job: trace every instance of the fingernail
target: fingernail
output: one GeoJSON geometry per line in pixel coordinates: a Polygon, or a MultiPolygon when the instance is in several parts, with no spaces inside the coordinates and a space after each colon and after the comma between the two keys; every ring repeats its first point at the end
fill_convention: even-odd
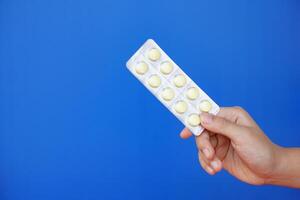
{"type": "Polygon", "coordinates": [[[210,153],[209,149],[205,148],[203,151],[204,155],[208,158],[210,157],[210,153]]]}
{"type": "Polygon", "coordinates": [[[219,167],[219,162],[217,161],[213,161],[212,160],[211,165],[216,171],[219,167]]]}
{"type": "Polygon", "coordinates": [[[201,123],[207,124],[210,124],[212,121],[212,115],[207,113],[203,113],[200,115],[201,123]]]}

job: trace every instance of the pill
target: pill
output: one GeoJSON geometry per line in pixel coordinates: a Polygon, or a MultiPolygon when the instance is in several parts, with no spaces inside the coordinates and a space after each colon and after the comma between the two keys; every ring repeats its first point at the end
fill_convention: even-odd
{"type": "Polygon", "coordinates": [[[180,87],[179,88],[184,86],[186,83],[186,79],[184,75],[176,75],[173,81],[176,87],[180,87]]]}
{"type": "Polygon", "coordinates": [[[192,87],[188,89],[186,95],[188,99],[193,100],[197,99],[199,95],[199,92],[197,88],[193,87],[192,87]]]}
{"type": "Polygon", "coordinates": [[[149,50],[148,54],[148,58],[152,61],[156,61],[160,59],[161,55],[160,51],[158,49],[154,48],[153,48],[149,50]]]}
{"type": "MultiPolygon", "coordinates": [[[[200,135],[204,129],[201,125],[201,121],[199,118],[201,113],[208,112],[214,115],[218,113],[220,109],[218,105],[199,87],[189,77],[152,39],[149,39],[133,55],[126,63],[128,69],[142,84],[146,86],[159,101],[165,106],[196,136],[200,135]]],[[[185,51],[189,54],[189,48],[185,51]]]]}
{"type": "Polygon", "coordinates": [[[168,87],[164,89],[163,89],[162,93],[162,97],[164,100],[169,101],[173,99],[175,95],[174,91],[170,88],[168,87]]]}
{"type": "Polygon", "coordinates": [[[160,69],[161,73],[165,74],[166,75],[170,74],[173,70],[173,66],[171,62],[167,61],[165,62],[164,62],[160,65],[160,69]]]}
{"type": "Polygon", "coordinates": [[[200,123],[200,117],[196,114],[191,114],[190,116],[189,114],[188,120],[188,124],[194,127],[199,125],[200,123]]]}
{"type": "Polygon", "coordinates": [[[203,100],[202,102],[201,100],[200,106],[199,106],[201,111],[204,112],[209,112],[210,111],[212,107],[211,103],[207,100],[203,100]]]}
{"type": "Polygon", "coordinates": [[[155,88],[159,87],[161,83],[161,79],[160,78],[158,75],[151,75],[149,79],[148,80],[149,85],[154,88],[155,88]]]}
{"type": "Polygon", "coordinates": [[[137,63],[137,66],[136,64],[135,69],[136,73],[140,74],[141,75],[145,74],[148,70],[148,64],[142,61],[142,62],[137,63]]]}
{"type": "Polygon", "coordinates": [[[177,101],[174,108],[177,113],[182,114],[186,112],[188,107],[186,102],[182,101],[178,101],[178,103],[177,101]]]}

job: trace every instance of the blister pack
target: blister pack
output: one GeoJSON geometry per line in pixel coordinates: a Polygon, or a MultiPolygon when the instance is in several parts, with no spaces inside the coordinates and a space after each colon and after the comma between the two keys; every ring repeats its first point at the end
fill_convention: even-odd
{"type": "Polygon", "coordinates": [[[206,93],[193,82],[190,77],[185,74],[182,70],[152,39],[148,39],[126,63],[127,67],[134,76],[164,105],[195,135],[197,136],[201,134],[203,130],[200,124],[200,116],[201,112],[208,112],[215,115],[219,112],[220,108],[206,93]]]}

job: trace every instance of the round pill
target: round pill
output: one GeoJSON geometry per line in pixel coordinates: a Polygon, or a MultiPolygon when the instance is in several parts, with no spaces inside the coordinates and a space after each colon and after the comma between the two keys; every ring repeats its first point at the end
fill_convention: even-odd
{"type": "Polygon", "coordinates": [[[169,101],[173,99],[175,95],[174,91],[170,88],[165,88],[164,90],[163,88],[162,94],[162,98],[167,101],[169,101]]]}
{"type": "Polygon", "coordinates": [[[199,106],[201,111],[204,112],[209,112],[210,111],[212,107],[211,103],[207,100],[203,100],[202,102],[201,100],[200,106],[199,106]]]}
{"type": "Polygon", "coordinates": [[[188,121],[189,125],[193,126],[194,127],[198,126],[200,123],[200,117],[196,114],[191,114],[190,116],[189,114],[188,121]]]}
{"type": "Polygon", "coordinates": [[[158,49],[154,48],[153,48],[149,50],[148,54],[148,58],[152,61],[156,61],[160,59],[161,55],[160,51],[158,49]]]}
{"type": "Polygon", "coordinates": [[[199,93],[198,89],[194,88],[196,87],[192,87],[190,88],[189,88],[186,94],[186,97],[187,95],[188,99],[193,100],[197,99],[199,95],[199,93]]]}
{"type": "Polygon", "coordinates": [[[160,86],[161,82],[161,80],[159,76],[157,75],[152,75],[148,80],[148,82],[151,87],[156,88],[160,86]]]}
{"type": "Polygon", "coordinates": [[[176,112],[182,114],[186,112],[188,107],[186,103],[187,102],[182,101],[178,101],[175,105],[174,109],[175,109],[176,112]]]}
{"type": "Polygon", "coordinates": [[[135,67],[136,74],[137,73],[141,75],[145,74],[148,70],[148,64],[144,62],[139,62],[135,67]]]}
{"type": "Polygon", "coordinates": [[[173,81],[176,87],[180,87],[179,88],[184,86],[186,83],[186,79],[184,75],[176,75],[173,81]]]}
{"type": "Polygon", "coordinates": [[[170,74],[173,70],[173,66],[171,62],[167,61],[165,62],[163,62],[160,67],[161,74],[162,73],[166,75],[170,74]]]}

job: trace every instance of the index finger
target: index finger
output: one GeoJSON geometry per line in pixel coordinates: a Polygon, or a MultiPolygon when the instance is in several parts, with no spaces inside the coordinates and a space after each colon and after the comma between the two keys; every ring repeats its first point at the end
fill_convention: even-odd
{"type": "Polygon", "coordinates": [[[185,128],[181,131],[180,136],[182,139],[187,139],[191,137],[193,135],[188,128],[185,128]]]}

